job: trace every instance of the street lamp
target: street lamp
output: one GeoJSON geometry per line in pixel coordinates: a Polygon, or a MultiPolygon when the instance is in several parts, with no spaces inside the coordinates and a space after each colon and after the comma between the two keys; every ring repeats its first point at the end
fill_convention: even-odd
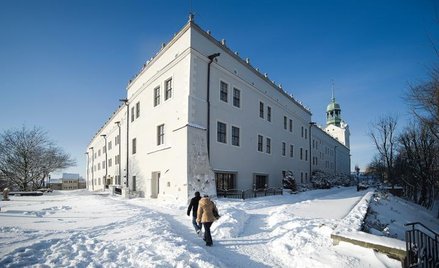
{"type": "Polygon", "coordinates": [[[119,101],[124,102],[127,108],[127,116],[126,120],[127,124],[127,131],[126,148],[126,179],[125,183],[127,188],[129,189],[129,150],[129,104],[128,99],[119,99],[119,101]]]}
{"type": "Polygon", "coordinates": [[[92,191],[94,191],[94,157],[95,159],[94,151],[94,147],[91,147],[88,149],[92,150],[92,191]]]}
{"type": "Polygon", "coordinates": [[[101,134],[103,135],[99,135],[104,138],[105,146],[104,144],[105,152],[105,177],[104,182],[105,188],[108,188],[107,180],[108,172],[108,168],[107,151],[107,135],[105,134],[101,134]]]}

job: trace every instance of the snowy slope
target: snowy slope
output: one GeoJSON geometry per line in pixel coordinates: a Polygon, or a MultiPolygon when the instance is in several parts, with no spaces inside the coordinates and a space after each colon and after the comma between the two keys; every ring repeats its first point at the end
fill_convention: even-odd
{"type": "Polygon", "coordinates": [[[13,197],[11,202],[1,202],[0,223],[0,267],[20,267],[24,266],[65,267],[400,267],[400,263],[370,250],[343,243],[337,246],[333,245],[330,235],[367,192],[356,192],[354,188],[334,188],[336,189],[310,191],[294,195],[274,196],[248,200],[215,199],[222,216],[212,227],[214,244],[212,248],[204,246],[204,241],[196,235],[191,225],[191,218],[186,215],[187,204],[167,203],[146,199],[136,199],[126,200],[104,194],[93,194],[85,191],[57,192],[38,197],[13,197]]]}

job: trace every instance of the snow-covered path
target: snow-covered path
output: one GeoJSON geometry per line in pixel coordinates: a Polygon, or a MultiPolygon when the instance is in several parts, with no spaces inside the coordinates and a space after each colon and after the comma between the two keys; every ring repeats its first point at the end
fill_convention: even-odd
{"type": "Polygon", "coordinates": [[[365,192],[358,193],[352,188],[338,188],[329,190],[317,190],[294,195],[276,196],[247,200],[216,199],[222,217],[212,226],[214,247],[205,247],[202,239],[196,235],[191,224],[191,218],[186,215],[186,204],[164,203],[157,200],[137,199],[125,200],[107,195],[97,195],[82,191],[55,193],[39,197],[12,197],[12,201],[1,203],[2,209],[0,213],[0,267],[16,267],[42,265],[46,267],[261,267],[378,267],[393,266],[397,267],[401,264],[381,256],[375,256],[372,251],[345,245],[333,246],[329,235],[340,221],[363,196],[365,192]],[[384,258],[385,264],[381,263],[380,258],[384,258]]]}

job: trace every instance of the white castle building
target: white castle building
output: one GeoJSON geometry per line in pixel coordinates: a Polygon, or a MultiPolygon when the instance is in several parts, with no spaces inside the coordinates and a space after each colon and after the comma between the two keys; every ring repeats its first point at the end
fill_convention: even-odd
{"type": "Polygon", "coordinates": [[[349,132],[347,126],[340,126],[340,106],[333,101],[328,107],[328,120],[326,130],[321,129],[312,120],[310,111],[267,77],[252,66],[248,59],[243,59],[227,47],[225,40],[218,41],[196,24],[191,16],[187,24],[152,58],[145,63],[140,71],[128,84],[126,99],[94,136],[87,149],[87,189],[97,192],[109,187],[126,195],[131,194],[151,198],[168,198],[186,200],[196,191],[212,195],[216,195],[216,189],[245,189],[272,187],[282,187],[283,174],[287,171],[292,171],[298,183],[309,183],[312,172],[317,169],[330,174],[350,174],[349,132]]]}

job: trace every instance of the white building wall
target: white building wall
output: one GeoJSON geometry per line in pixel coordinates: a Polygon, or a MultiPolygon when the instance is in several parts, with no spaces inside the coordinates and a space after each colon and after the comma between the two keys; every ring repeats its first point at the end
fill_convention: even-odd
{"type": "MultiPolygon", "coordinates": [[[[310,152],[310,131],[311,113],[291,97],[231,51],[208,35],[197,26],[189,23],[141,71],[127,87],[127,94],[131,115],[133,106],[135,114],[133,122],[129,117],[129,188],[140,196],[187,200],[196,189],[211,195],[215,193],[214,172],[231,172],[236,174],[236,188],[243,189],[253,188],[255,174],[268,176],[268,187],[281,187],[282,171],[292,171],[299,182],[308,183],[310,178],[311,157],[320,153],[326,147],[325,161],[332,161],[332,165],[325,166],[324,170],[349,173],[350,165],[349,149],[341,146],[334,150],[338,143],[323,131],[311,132],[322,145],[310,152]],[[208,55],[218,52],[222,54],[211,65],[210,90],[210,160],[207,153],[207,79],[208,55]],[[217,121],[227,124],[226,144],[217,141],[217,121]],[[228,102],[220,101],[220,80],[228,84],[228,102]],[[157,127],[162,124],[165,126],[165,143],[157,146],[157,127]],[[240,128],[240,146],[232,145],[232,126],[240,128]],[[172,78],[172,98],[165,100],[165,82],[172,78]],[[233,105],[233,87],[240,90],[240,108],[233,105]],[[160,104],[154,107],[154,91],[155,87],[160,87],[160,104]],[[258,135],[263,136],[263,152],[258,152],[258,135]],[[264,118],[259,117],[260,102],[264,104],[264,118]],[[271,138],[271,153],[266,152],[267,138],[271,138]],[[271,107],[271,122],[267,118],[267,107],[271,107]],[[137,118],[136,103],[140,104],[140,113],[137,118]],[[133,142],[136,138],[136,153],[133,155],[133,142]],[[283,141],[286,146],[284,155],[282,155],[282,145],[283,141]],[[157,173],[161,174],[156,185],[157,173]],[[284,129],[284,117],[288,119],[284,129]],[[294,149],[290,156],[290,144],[294,149]],[[291,132],[289,125],[291,119],[292,125],[291,132]],[[137,182],[133,184],[133,175],[137,182]]],[[[127,109],[123,104],[96,134],[88,147],[93,147],[96,154],[101,149],[101,155],[91,156],[93,151],[89,150],[87,180],[88,190],[103,190],[105,186],[103,179],[106,174],[101,162],[105,161],[104,140],[101,134],[107,135],[107,160],[112,159],[111,166],[106,163],[110,184],[123,187],[125,181],[127,149],[127,109]],[[120,145],[121,180],[120,185],[116,179],[119,174],[119,165],[114,161],[119,152],[120,145]],[[115,144],[115,138],[120,133],[115,121],[120,121],[121,145],[115,144]],[[108,148],[111,140],[112,148],[108,148]]],[[[323,161],[319,161],[315,168],[321,168],[323,161]]]]}
{"type": "Polygon", "coordinates": [[[141,108],[141,116],[130,123],[130,141],[136,139],[137,150],[135,154],[130,153],[130,179],[136,176],[138,191],[142,191],[146,197],[173,198],[187,197],[187,147],[188,101],[190,60],[189,51],[189,31],[184,31],[179,38],[168,47],[164,48],[128,88],[128,95],[130,103],[135,106],[139,101],[141,108]],[[164,144],[157,145],[157,127],[164,124],[164,144]],[[172,96],[165,101],[165,82],[172,78],[172,96]],[[154,107],[154,91],[156,87],[160,87],[160,103],[154,107]],[[153,177],[153,173],[161,173],[157,188],[153,177]],[[154,191],[158,189],[158,196],[154,191]]]}
{"type": "MultiPolygon", "coordinates": [[[[206,98],[207,68],[208,61],[207,56],[218,52],[222,53],[211,66],[210,96],[211,104],[211,130],[210,135],[211,155],[210,162],[214,171],[236,173],[236,188],[244,189],[253,188],[253,179],[255,174],[268,175],[268,187],[281,187],[282,171],[291,170],[296,174],[304,174],[309,178],[309,163],[305,156],[309,146],[308,133],[302,137],[302,126],[307,133],[311,116],[310,112],[297,104],[288,96],[259,75],[234,56],[222,45],[197,30],[192,30],[192,46],[194,50],[193,79],[197,79],[198,83],[190,83],[194,88],[192,98],[197,100],[201,105],[206,98]],[[227,124],[227,144],[217,142],[217,121],[227,124]],[[232,126],[240,128],[240,147],[231,144],[231,132],[232,126]],[[227,103],[220,99],[220,81],[226,82],[229,86],[228,99],[227,103]],[[241,108],[233,107],[233,87],[239,88],[241,95],[241,108]],[[264,137],[263,152],[258,152],[258,134],[264,137]],[[264,102],[264,118],[259,118],[259,108],[260,102],[264,102]],[[271,138],[271,153],[266,153],[266,138],[271,138]],[[282,141],[286,143],[286,156],[281,156],[282,141]],[[271,106],[271,123],[267,119],[267,106],[271,106]],[[290,158],[289,151],[289,145],[294,145],[294,155],[290,158]],[[285,131],[283,124],[284,116],[286,116],[288,125],[285,131]],[[303,148],[303,159],[299,159],[299,149],[303,148]],[[293,122],[292,132],[289,131],[289,119],[293,122]]],[[[202,122],[206,120],[204,114],[194,113],[194,122],[202,122]]]]}
{"type": "Polygon", "coordinates": [[[312,129],[312,136],[314,141],[311,146],[312,148],[311,160],[312,162],[312,170],[319,170],[323,171],[328,174],[340,175],[343,174],[350,174],[350,150],[343,144],[337,140],[333,138],[320,127],[314,126],[312,129]]]}
{"type": "Polygon", "coordinates": [[[122,170],[121,184],[124,185],[124,178],[126,162],[126,131],[127,127],[126,122],[126,110],[125,106],[120,106],[113,114],[99,131],[95,135],[88,147],[88,161],[86,175],[87,189],[97,191],[105,189],[104,176],[105,178],[105,167],[102,162],[106,160],[107,170],[107,179],[109,179],[111,185],[120,185],[116,179],[116,176],[119,176],[119,166],[116,162],[116,158],[119,154],[119,146],[116,142],[116,138],[119,134],[119,128],[115,122],[120,121],[121,135],[120,142],[122,143],[121,148],[120,160],[122,165],[122,170]],[[107,147],[105,148],[105,140],[101,135],[106,134],[107,147]],[[107,160],[105,154],[105,149],[107,150],[107,160]],[[111,147],[110,149],[109,143],[111,143],[111,147]],[[93,146],[93,150],[89,149],[93,146]],[[92,155],[93,151],[96,155],[92,155]],[[101,151],[99,156],[99,150],[101,151]]]}

